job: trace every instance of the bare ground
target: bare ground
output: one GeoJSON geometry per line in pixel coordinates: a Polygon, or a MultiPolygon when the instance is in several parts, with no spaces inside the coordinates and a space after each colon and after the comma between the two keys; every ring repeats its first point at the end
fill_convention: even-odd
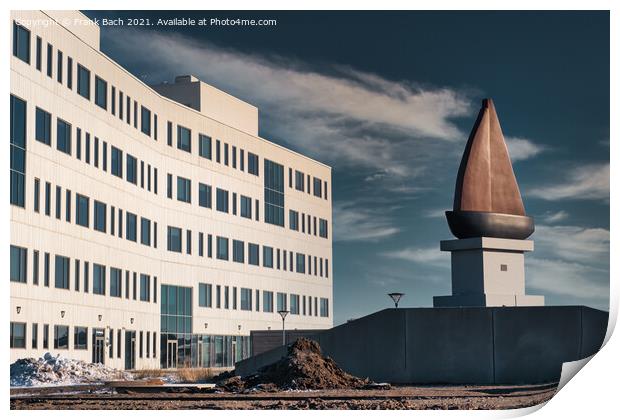
{"type": "Polygon", "coordinates": [[[343,409],[507,409],[533,406],[549,400],[555,393],[558,384],[515,386],[401,386],[386,390],[333,389],[327,390],[307,391],[234,393],[230,392],[212,393],[129,393],[125,394],[111,393],[66,395],[13,396],[10,403],[11,409],[158,409],[343,409]]]}

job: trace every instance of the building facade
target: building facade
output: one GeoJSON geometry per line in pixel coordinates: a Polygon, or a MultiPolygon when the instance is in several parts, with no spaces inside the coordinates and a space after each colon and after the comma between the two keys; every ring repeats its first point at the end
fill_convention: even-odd
{"type": "Polygon", "coordinates": [[[331,170],[328,166],[258,137],[258,109],[190,76],[180,76],[172,83],[149,87],[99,51],[99,28],[78,11],[12,11],[11,16],[12,33],[10,90],[11,216],[10,285],[11,359],[40,356],[46,352],[125,369],[162,368],[186,366],[225,367],[250,355],[249,331],[282,328],[278,310],[287,309],[286,329],[323,329],[332,327],[331,170]]]}

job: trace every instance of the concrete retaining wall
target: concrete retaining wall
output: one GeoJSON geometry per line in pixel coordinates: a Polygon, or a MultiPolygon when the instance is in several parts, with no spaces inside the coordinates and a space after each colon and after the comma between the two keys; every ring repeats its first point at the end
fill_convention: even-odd
{"type": "MultiPolygon", "coordinates": [[[[562,363],[590,356],[600,349],[607,329],[608,313],[583,306],[550,306],[542,307],[455,308],[413,308],[387,309],[319,333],[315,337],[325,354],[333,358],[343,369],[357,376],[370,378],[378,382],[405,383],[440,383],[503,384],[538,383],[559,380],[562,363]]],[[[236,364],[236,372],[243,376],[254,372],[261,367],[274,362],[286,354],[286,348],[282,346],[236,364]]]]}

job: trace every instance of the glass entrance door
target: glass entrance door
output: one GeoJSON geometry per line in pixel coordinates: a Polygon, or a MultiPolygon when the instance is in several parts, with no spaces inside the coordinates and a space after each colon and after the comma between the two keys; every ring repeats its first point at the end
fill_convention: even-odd
{"type": "Polygon", "coordinates": [[[136,331],[125,331],[125,370],[131,370],[135,368],[135,351],[136,331]]]}
{"type": "Polygon", "coordinates": [[[92,362],[97,363],[104,364],[105,362],[104,358],[105,352],[105,341],[104,330],[100,329],[93,329],[93,345],[92,362]]]}
{"type": "Polygon", "coordinates": [[[177,368],[178,354],[178,340],[167,340],[167,349],[166,368],[177,368]]]}

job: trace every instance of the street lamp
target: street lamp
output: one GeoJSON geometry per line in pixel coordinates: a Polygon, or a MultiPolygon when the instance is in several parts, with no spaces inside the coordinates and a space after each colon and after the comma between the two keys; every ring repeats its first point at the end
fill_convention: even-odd
{"type": "Polygon", "coordinates": [[[283,345],[286,345],[285,336],[285,319],[289,312],[290,311],[284,310],[283,310],[278,311],[278,312],[282,318],[282,326],[283,324],[282,331],[282,335],[283,345]]]}
{"type": "Polygon", "coordinates": [[[389,293],[388,296],[394,301],[395,307],[396,308],[398,308],[398,304],[400,300],[405,294],[404,293],[396,292],[392,292],[394,293],[389,293]]]}

